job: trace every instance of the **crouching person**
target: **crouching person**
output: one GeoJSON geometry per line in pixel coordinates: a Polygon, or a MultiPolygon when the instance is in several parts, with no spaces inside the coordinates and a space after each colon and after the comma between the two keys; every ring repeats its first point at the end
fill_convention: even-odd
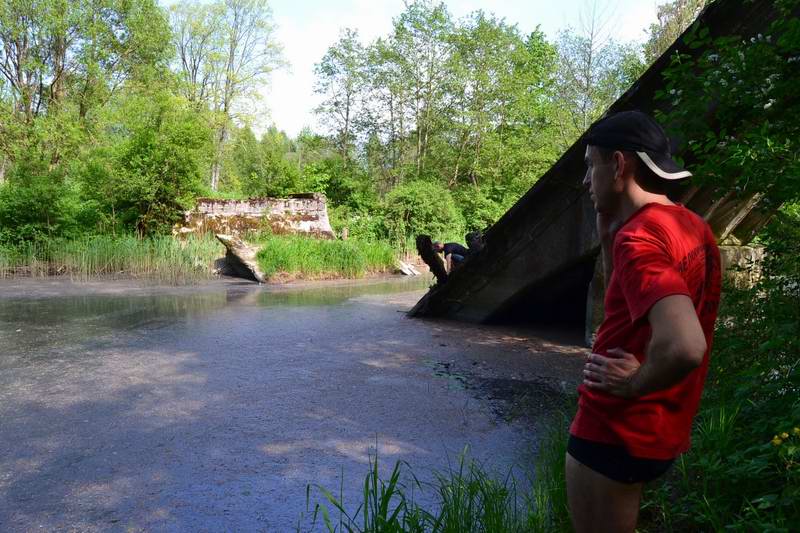
{"type": "Polygon", "coordinates": [[[470,250],[460,244],[454,242],[444,243],[437,241],[433,243],[434,251],[445,254],[444,255],[447,271],[451,273],[453,269],[458,267],[466,258],[470,254],[470,250]]]}

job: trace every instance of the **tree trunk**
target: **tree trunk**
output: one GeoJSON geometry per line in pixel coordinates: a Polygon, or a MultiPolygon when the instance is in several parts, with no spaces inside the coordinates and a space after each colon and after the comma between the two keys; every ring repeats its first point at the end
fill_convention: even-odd
{"type": "MultiPolygon", "coordinates": [[[[214,152],[214,156],[212,164],[210,184],[211,190],[215,192],[218,190],[221,171],[221,164],[223,148],[227,135],[227,120],[220,126],[220,128],[214,152]]],[[[225,117],[227,119],[227,112],[225,117]]]]}

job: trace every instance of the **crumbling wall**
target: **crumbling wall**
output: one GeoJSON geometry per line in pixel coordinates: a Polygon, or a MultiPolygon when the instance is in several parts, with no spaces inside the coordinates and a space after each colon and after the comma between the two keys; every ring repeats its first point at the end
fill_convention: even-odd
{"type": "Polygon", "coordinates": [[[244,200],[232,200],[205,198],[198,199],[195,209],[185,212],[183,226],[177,231],[182,234],[210,232],[216,234],[241,235],[250,231],[268,230],[275,234],[306,234],[321,238],[335,238],[328,217],[326,199],[323,194],[311,193],[292,195],[287,198],[252,198],[244,200]]]}

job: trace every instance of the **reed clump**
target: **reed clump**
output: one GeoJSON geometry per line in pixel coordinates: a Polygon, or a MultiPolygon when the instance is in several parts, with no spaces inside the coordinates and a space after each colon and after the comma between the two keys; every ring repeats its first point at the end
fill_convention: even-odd
{"type": "Polygon", "coordinates": [[[150,280],[166,284],[182,284],[200,281],[214,277],[212,262],[223,254],[223,247],[211,236],[193,236],[181,241],[169,236],[158,236],[142,238],[131,235],[120,236],[92,235],[77,239],[28,242],[12,246],[0,246],[0,278],[27,277],[65,276],[76,281],[85,281],[101,278],[130,278],[150,280]]]}
{"type": "Polygon", "coordinates": [[[306,497],[307,505],[314,527],[319,523],[329,532],[370,533],[387,532],[438,533],[485,532],[506,533],[570,531],[563,468],[566,449],[567,433],[563,423],[554,423],[544,436],[532,476],[516,477],[512,469],[504,476],[496,476],[481,464],[468,458],[466,449],[455,467],[435,473],[431,482],[420,482],[406,462],[397,462],[388,478],[380,477],[377,457],[370,457],[370,468],[363,482],[360,501],[344,502],[342,486],[338,496],[324,487],[309,485],[306,497]],[[322,499],[311,508],[311,496],[316,491],[322,499]],[[426,504],[419,503],[424,496],[426,504]]]}
{"type": "Polygon", "coordinates": [[[286,276],[299,279],[310,279],[361,278],[367,275],[393,272],[395,265],[395,253],[388,243],[379,241],[343,240],[328,240],[296,235],[266,235],[256,237],[255,241],[260,247],[257,257],[258,264],[266,276],[272,278],[286,276]]]}

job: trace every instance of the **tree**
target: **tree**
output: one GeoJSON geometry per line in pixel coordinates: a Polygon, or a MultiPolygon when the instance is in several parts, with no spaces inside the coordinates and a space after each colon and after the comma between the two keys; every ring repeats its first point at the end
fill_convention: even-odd
{"type": "Polygon", "coordinates": [[[406,9],[395,21],[391,44],[394,52],[393,57],[399,68],[398,73],[407,85],[409,94],[416,144],[415,158],[416,176],[420,176],[425,167],[425,161],[429,153],[428,149],[444,104],[443,98],[446,85],[445,77],[448,73],[444,66],[450,51],[449,36],[454,25],[443,2],[435,5],[429,0],[416,0],[406,5],[406,9]]]}
{"type": "Polygon", "coordinates": [[[645,67],[638,57],[638,50],[629,45],[622,45],[611,39],[606,28],[610,20],[598,6],[597,0],[592,1],[588,17],[582,20],[578,31],[571,28],[560,32],[557,43],[559,55],[559,65],[555,96],[559,104],[562,125],[561,134],[562,147],[566,148],[581,134],[621,95],[645,67]]]}
{"type": "Polygon", "coordinates": [[[354,134],[354,120],[362,103],[365,80],[364,66],[365,60],[365,51],[358,39],[357,31],[345,29],[336,43],[330,47],[320,62],[314,67],[317,78],[315,91],[325,98],[315,111],[332,132],[340,156],[344,161],[349,161],[354,134]]]}
{"type": "Polygon", "coordinates": [[[85,196],[102,205],[112,228],[120,223],[127,229],[133,229],[142,234],[168,232],[180,218],[183,211],[190,208],[197,196],[207,191],[205,180],[211,150],[212,134],[207,121],[188,101],[161,88],[137,94],[129,93],[118,98],[106,124],[106,135],[100,143],[92,149],[81,165],[80,180],[85,196]]]}
{"type": "Polygon", "coordinates": [[[208,108],[213,106],[217,96],[217,84],[223,58],[222,50],[223,42],[222,28],[223,20],[222,4],[204,4],[182,3],[173,5],[170,12],[173,40],[177,55],[177,67],[181,83],[179,91],[191,102],[199,108],[208,108]]]}
{"type": "Polygon", "coordinates": [[[448,189],[438,184],[422,180],[412,180],[393,189],[386,197],[386,212],[390,233],[394,240],[403,247],[408,240],[420,234],[434,235],[443,238],[463,235],[464,221],[454,203],[452,195],[448,189]]]}
{"type": "Polygon", "coordinates": [[[257,96],[257,91],[266,81],[267,76],[281,63],[279,47],[273,37],[274,28],[271,19],[271,13],[266,0],[224,0],[225,11],[222,21],[222,30],[224,59],[218,81],[219,89],[215,109],[219,115],[217,129],[215,154],[211,175],[211,190],[217,190],[219,181],[221,159],[223,146],[228,137],[231,121],[241,116],[240,111],[245,104],[257,96]]]}
{"type": "Polygon", "coordinates": [[[692,22],[696,19],[705,6],[709,3],[709,0],[674,0],[658,6],[658,22],[650,25],[649,31],[650,37],[643,47],[645,58],[648,63],[652,63],[666,51],[692,22]]]}
{"type": "Polygon", "coordinates": [[[171,9],[171,20],[178,59],[176,67],[181,76],[183,94],[197,106],[207,108],[214,112],[215,146],[210,172],[210,185],[213,192],[219,188],[225,146],[233,125],[243,122],[252,116],[253,101],[258,98],[258,91],[267,83],[270,72],[282,65],[280,46],[275,42],[271,11],[266,0],[219,0],[211,4],[200,4],[185,0],[171,9]]]}
{"type": "Polygon", "coordinates": [[[111,93],[146,66],[164,66],[169,54],[169,30],[159,7],[151,0],[132,2],[121,0],[96,0],[85,2],[69,2],[65,0],[10,0],[0,4],[0,72],[5,80],[16,111],[28,124],[35,117],[70,97],[80,105],[80,117],[85,117],[89,110],[106,101],[111,93]]]}
{"type": "Polygon", "coordinates": [[[535,153],[538,148],[552,139],[547,121],[551,112],[548,97],[555,67],[555,50],[538,30],[524,39],[515,27],[481,12],[475,12],[452,34],[453,49],[448,68],[453,72],[449,100],[453,103],[445,130],[453,132],[448,139],[453,159],[443,171],[448,175],[448,185],[452,187],[467,183],[478,189],[482,185],[501,185],[513,174],[525,170],[515,165],[512,172],[508,165],[524,152],[535,153]],[[515,144],[515,139],[525,140],[515,144]]]}

